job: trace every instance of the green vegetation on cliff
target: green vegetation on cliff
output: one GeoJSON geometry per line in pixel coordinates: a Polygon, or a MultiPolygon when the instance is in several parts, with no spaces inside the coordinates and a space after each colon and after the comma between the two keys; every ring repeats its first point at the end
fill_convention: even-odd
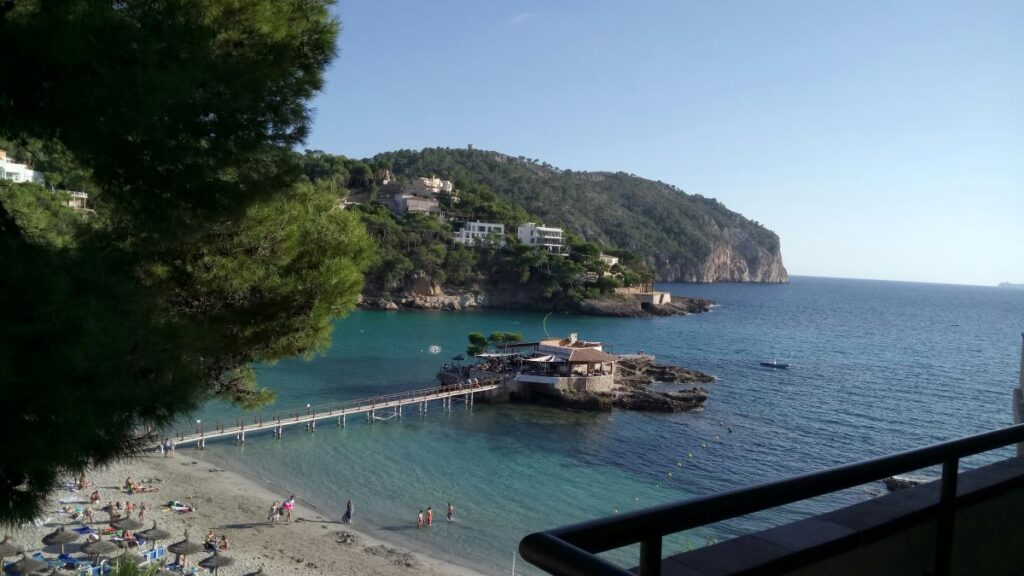
{"type": "MultiPolygon", "coordinates": [[[[759,224],[729,210],[717,200],[688,194],[670,185],[619,172],[576,172],[557,169],[533,160],[480,150],[430,148],[420,151],[404,150],[380,154],[365,162],[390,166],[394,175],[412,177],[434,174],[452,181],[461,189],[474,189],[536,218],[547,225],[566,228],[589,241],[630,251],[656,270],[660,280],[785,282],[788,278],[782,265],[778,235],[759,224]]],[[[488,206],[473,204],[477,217],[507,223],[501,213],[488,212],[488,206]]]]}

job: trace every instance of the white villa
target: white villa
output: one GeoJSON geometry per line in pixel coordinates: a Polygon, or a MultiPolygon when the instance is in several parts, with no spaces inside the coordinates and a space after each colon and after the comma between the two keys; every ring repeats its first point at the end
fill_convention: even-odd
{"type": "Polygon", "coordinates": [[[505,226],[501,224],[475,221],[466,223],[463,227],[455,232],[454,241],[457,243],[469,246],[484,245],[492,245],[505,246],[505,226]]]}
{"type": "Polygon", "coordinates": [[[600,259],[606,266],[610,268],[615,265],[619,263],[619,258],[611,255],[601,254],[600,259]]]}
{"type": "Polygon", "coordinates": [[[422,185],[429,191],[434,194],[441,193],[441,192],[452,193],[454,189],[453,184],[449,181],[441,179],[433,175],[429,177],[420,177],[419,180],[422,185]]]}
{"type": "Polygon", "coordinates": [[[558,228],[539,226],[532,222],[528,222],[518,227],[517,236],[520,241],[524,244],[554,253],[561,254],[566,254],[565,241],[562,228],[558,228]]]}
{"type": "Polygon", "coordinates": [[[16,182],[31,182],[43,185],[44,177],[42,172],[35,171],[24,164],[17,163],[8,158],[5,150],[0,150],[0,179],[16,182]]]}
{"type": "Polygon", "coordinates": [[[80,191],[68,191],[70,198],[67,202],[68,206],[78,210],[83,210],[87,209],[88,194],[80,191]]]}

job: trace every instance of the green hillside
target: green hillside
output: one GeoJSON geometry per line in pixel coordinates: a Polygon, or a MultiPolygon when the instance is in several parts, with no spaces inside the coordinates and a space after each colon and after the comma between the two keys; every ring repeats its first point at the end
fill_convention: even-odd
{"type": "Polygon", "coordinates": [[[577,172],[558,169],[536,161],[480,150],[429,148],[421,151],[404,150],[379,154],[367,162],[374,165],[390,165],[395,176],[416,177],[433,173],[453,181],[460,188],[476,184],[485,185],[501,200],[523,210],[548,225],[567,228],[587,240],[631,251],[657,270],[660,279],[703,282],[728,281],[785,282],[788,278],[782,265],[778,235],[762,225],[728,209],[716,200],[686,193],[670,185],[619,172],[577,172]]]}

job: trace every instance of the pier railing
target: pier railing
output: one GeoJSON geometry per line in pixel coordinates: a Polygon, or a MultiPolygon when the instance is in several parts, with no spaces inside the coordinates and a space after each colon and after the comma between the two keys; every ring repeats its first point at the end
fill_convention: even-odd
{"type": "Polygon", "coordinates": [[[481,381],[474,383],[463,383],[411,390],[370,397],[314,404],[283,410],[268,411],[258,414],[237,417],[233,420],[225,420],[209,421],[197,420],[188,432],[177,430],[172,437],[180,440],[198,434],[212,435],[247,427],[251,430],[273,424],[286,424],[308,420],[312,418],[329,417],[347,413],[360,412],[407,403],[415,402],[434,396],[440,396],[467,394],[494,387],[495,382],[481,381]]]}
{"type": "Polygon", "coordinates": [[[614,516],[529,535],[520,542],[519,551],[526,560],[552,574],[563,576],[634,576],[633,572],[625,571],[595,554],[640,543],[639,574],[643,576],[661,575],[662,540],[664,536],[831,493],[931,466],[942,465],[941,490],[938,504],[934,572],[938,576],[949,575],[950,568],[960,459],[1024,441],[1024,423],[1002,429],[827,470],[614,516]]]}

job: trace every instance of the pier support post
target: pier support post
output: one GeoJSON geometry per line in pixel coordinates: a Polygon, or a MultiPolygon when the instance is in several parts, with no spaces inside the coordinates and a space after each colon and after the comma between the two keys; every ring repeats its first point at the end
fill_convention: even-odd
{"type": "Polygon", "coordinates": [[[244,428],[243,428],[240,433],[240,443],[244,444],[245,440],[245,433],[244,428]]]}
{"type": "Polygon", "coordinates": [[[342,427],[345,427],[346,425],[346,415],[343,414],[341,419],[341,423],[342,427]]]}

